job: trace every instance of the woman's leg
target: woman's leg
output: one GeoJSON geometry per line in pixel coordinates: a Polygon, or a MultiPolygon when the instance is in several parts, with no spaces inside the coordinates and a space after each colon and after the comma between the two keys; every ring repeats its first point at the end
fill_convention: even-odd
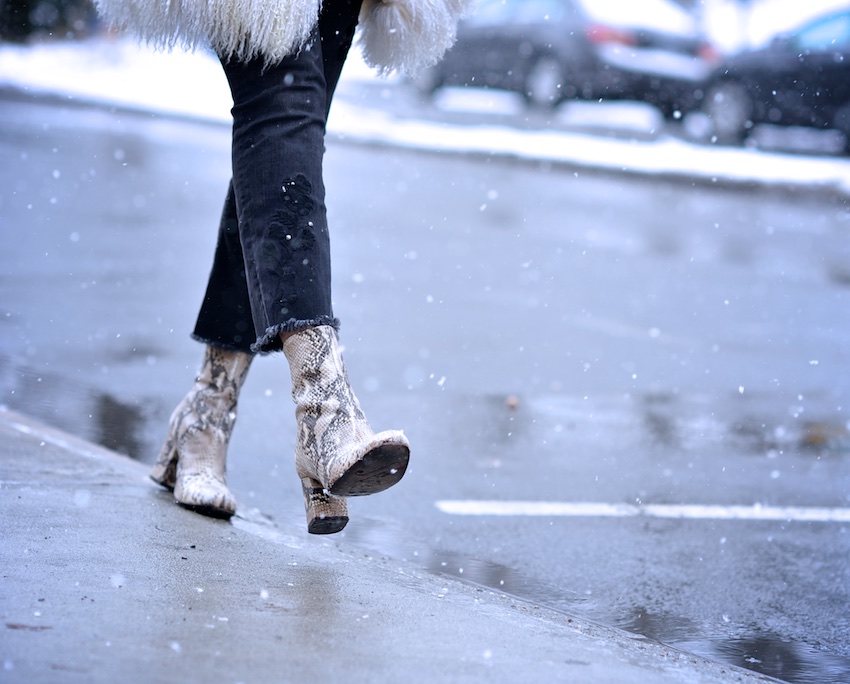
{"type": "MultiPolygon", "coordinates": [[[[231,181],[224,204],[212,269],[193,335],[198,340],[223,348],[247,352],[260,335],[254,330],[247,280],[247,265],[242,249],[240,225],[235,192],[231,181]]],[[[354,36],[361,0],[327,0],[318,25],[319,45],[311,48],[311,58],[321,58],[321,78],[313,88],[324,88],[324,104],[321,110],[321,136],[324,140],[324,128],[333,95],[354,36]]],[[[308,318],[333,319],[328,306],[320,308],[317,314],[305,313],[308,318]]],[[[295,71],[283,67],[283,81],[294,85],[295,71]]],[[[315,131],[311,129],[309,146],[320,153],[324,150],[316,143],[315,131]]],[[[319,74],[318,70],[311,69],[303,75],[313,74],[314,81],[319,74]]],[[[239,92],[248,91],[250,83],[240,84],[239,92]]],[[[287,136],[286,140],[300,147],[296,138],[287,136]]],[[[240,71],[234,64],[229,69],[236,75],[240,71]]],[[[318,168],[321,179],[321,157],[318,168]]],[[[310,127],[315,126],[315,113],[310,127]]],[[[320,205],[324,206],[323,190],[320,205]]],[[[251,269],[257,271],[252,259],[251,269]]]]}
{"type": "Polygon", "coordinates": [[[255,337],[248,292],[243,254],[240,239],[235,197],[231,182],[224,204],[213,263],[205,295],[201,305],[193,334],[194,339],[220,348],[249,353],[255,337]]]}
{"type": "Polygon", "coordinates": [[[222,60],[233,98],[233,184],[248,292],[256,336],[254,351],[264,352],[281,349],[280,334],[318,325],[338,326],[331,305],[330,246],[326,216],[323,165],[325,127],[331,99],[355,30],[359,6],[358,0],[327,0],[312,38],[298,53],[288,56],[281,63],[267,66],[261,58],[247,63],[222,60]]]}
{"type": "Polygon", "coordinates": [[[212,271],[193,335],[198,340],[206,343],[203,360],[193,386],[172,414],[166,439],[150,475],[153,480],[173,491],[176,502],[206,515],[227,518],[235,513],[236,501],[226,484],[226,464],[227,450],[235,422],[238,397],[254,356],[249,350],[254,338],[232,187],[224,204],[212,271]]]}
{"type": "MultiPolygon", "coordinates": [[[[400,480],[407,466],[409,450],[406,438],[399,430],[373,434],[350,387],[342,360],[330,300],[330,257],[322,175],[325,126],[330,105],[355,29],[360,0],[326,0],[312,43],[279,64],[222,62],[234,97],[233,163],[234,175],[222,219],[214,266],[195,332],[195,338],[233,350],[234,358],[242,357],[247,344],[244,334],[246,308],[251,311],[256,342],[249,348],[263,352],[284,348],[290,364],[299,433],[296,446],[296,465],[304,490],[309,532],[332,533],[343,529],[348,519],[345,500],[331,495],[352,496],[378,492],[400,480]]],[[[168,465],[179,465],[173,450],[168,465]]]]}
{"type": "Polygon", "coordinates": [[[323,65],[327,106],[326,113],[326,120],[333,96],[355,35],[362,0],[326,0],[319,24],[319,29],[322,46],[323,65]]]}
{"type": "MultiPolygon", "coordinates": [[[[409,443],[401,431],[373,432],[349,383],[336,330],[330,324],[281,331],[280,335],[292,378],[292,396],[296,406],[297,431],[295,461],[307,504],[308,532],[326,534],[340,531],[349,520],[344,497],[377,493],[397,483],[405,473],[409,458],[409,443]]],[[[325,120],[354,34],[360,1],[343,0],[335,5],[347,7],[347,11],[334,11],[334,2],[326,0],[319,26],[326,97],[325,120]]]]}
{"type": "MultiPolygon", "coordinates": [[[[240,230],[235,193],[231,181],[224,204],[212,269],[193,335],[196,339],[222,348],[248,352],[256,339],[251,313],[251,302],[248,292],[245,261],[240,240],[240,230]]],[[[354,37],[361,0],[343,0],[339,2],[328,0],[318,26],[320,39],[325,98],[324,118],[326,122],[331,102],[346,58],[354,37]]]]}
{"type": "Polygon", "coordinates": [[[331,305],[330,276],[330,249],[325,212],[322,167],[325,99],[323,77],[313,53],[319,51],[315,43],[294,58],[264,70],[262,62],[224,65],[234,94],[233,182],[239,219],[239,229],[255,335],[254,351],[265,352],[280,349],[278,334],[314,325],[327,324],[336,325],[331,305]]]}

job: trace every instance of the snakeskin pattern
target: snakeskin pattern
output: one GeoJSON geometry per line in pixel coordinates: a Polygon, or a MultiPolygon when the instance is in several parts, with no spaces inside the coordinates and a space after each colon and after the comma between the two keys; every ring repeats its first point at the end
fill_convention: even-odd
{"type": "Polygon", "coordinates": [[[308,532],[312,534],[331,534],[339,532],[345,527],[349,520],[346,500],[329,494],[320,484],[311,478],[302,478],[302,485],[307,521],[308,532]]]}
{"type": "Polygon", "coordinates": [[[336,331],[332,326],[316,326],[295,333],[284,341],[284,351],[289,362],[292,379],[292,395],[296,408],[297,435],[295,459],[298,477],[314,479],[328,492],[342,496],[364,495],[380,491],[400,480],[407,466],[409,449],[406,437],[399,431],[373,432],[349,383],[336,331]],[[342,479],[346,484],[342,491],[335,491],[334,486],[342,479]]]}
{"type": "Polygon", "coordinates": [[[166,441],[150,474],[153,480],[174,491],[175,500],[180,504],[215,517],[230,517],[236,511],[236,502],[226,483],[226,457],[228,444],[235,424],[238,395],[249,370],[253,355],[218,348],[207,345],[200,371],[193,387],[176,408],[171,417],[166,441]]]}
{"type": "Polygon", "coordinates": [[[284,346],[293,378],[292,397],[296,407],[297,434],[296,447],[296,465],[302,478],[309,475],[327,487],[332,478],[333,465],[340,447],[370,439],[373,433],[349,384],[335,330],[329,326],[317,326],[297,333],[288,339],[284,346]]]}

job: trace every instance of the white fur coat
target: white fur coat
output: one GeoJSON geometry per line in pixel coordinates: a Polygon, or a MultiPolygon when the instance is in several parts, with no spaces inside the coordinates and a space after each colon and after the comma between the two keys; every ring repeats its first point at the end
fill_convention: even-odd
{"type": "MultiPolygon", "coordinates": [[[[261,56],[269,63],[275,63],[301,48],[307,41],[319,15],[322,0],[94,0],[107,23],[137,34],[144,40],[162,48],[187,47],[209,44],[218,54],[243,60],[261,56]]],[[[359,39],[365,61],[385,74],[395,70],[412,73],[439,60],[455,40],[457,20],[470,10],[475,0],[364,0],[360,15],[359,39]]]]}

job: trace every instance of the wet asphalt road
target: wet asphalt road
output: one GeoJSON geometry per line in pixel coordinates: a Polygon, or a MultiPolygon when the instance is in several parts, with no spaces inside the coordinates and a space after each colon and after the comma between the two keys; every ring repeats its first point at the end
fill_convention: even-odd
{"type": "MultiPolygon", "coordinates": [[[[414,446],[413,463],[402,485],[382,495],[351,502],[353,521],[340,539],[386,554],[793,682],[850,683],[850,527],[848,523],[713,519],[711,513],[736,505],[846,508],[850,503],[850,407],[848,299],[850,292],[850,219],[845,200],[827,195],[697,187],[488,160],[411,153],[333,143],[329,144],[327,181],[334,256],[335,297],[351,377],[375,428],[404,427],[414,446]],[[693,518],[602,517],[575,506],[580,503],[698,505],[693,518]],[[450,503],[491,501],[563,503],[560,515],[457,515],[450,503]]],[[[228,132],[223,128],[10,99],[0,101],[0,221],[7,246],[0,256],[0,390],[7,405],[149,462],[154,456],[169,413],[190,384],[201,350],[188,336],[204,286],[229,169],[228,132]]],[[[303,516],[292,464],[293,419],[283,358],[257,360],[245,388],[229,463],[231,484],[241,504],[277,519],[303,516]]]]}

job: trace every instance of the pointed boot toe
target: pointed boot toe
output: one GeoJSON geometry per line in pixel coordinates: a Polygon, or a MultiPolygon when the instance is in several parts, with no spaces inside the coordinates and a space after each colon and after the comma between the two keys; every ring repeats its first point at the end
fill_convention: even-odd
{"type": "Polygon", "coordinates": [[[174,491],[175,501],[182,507],[207,516],[222,519],[228,519],[234,515],[236,510],[236,500],[224,482],[205,474],[200,474],[178,477],[174,491]]]}

